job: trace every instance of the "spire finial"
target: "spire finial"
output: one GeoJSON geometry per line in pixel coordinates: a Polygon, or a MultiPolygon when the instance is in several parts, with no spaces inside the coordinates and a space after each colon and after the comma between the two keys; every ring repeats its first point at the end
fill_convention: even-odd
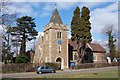
{"type": "Polygon", "coordinates": [[[55,2],[55,8],[57,8],[57,4],[55,2]]]}

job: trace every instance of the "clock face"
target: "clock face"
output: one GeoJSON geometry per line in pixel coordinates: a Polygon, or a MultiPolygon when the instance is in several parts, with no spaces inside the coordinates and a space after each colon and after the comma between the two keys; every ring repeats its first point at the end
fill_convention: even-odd
{"type": "Polygon", "coordinates": [[[62,40],[58,40],[57,42],[60,46],[62,44],[62,40]]]}

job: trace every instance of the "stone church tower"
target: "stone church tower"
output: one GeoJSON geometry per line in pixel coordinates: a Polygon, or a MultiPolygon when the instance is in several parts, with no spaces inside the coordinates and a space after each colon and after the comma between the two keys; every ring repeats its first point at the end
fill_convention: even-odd
{"type": "Polygon", "coordinates": [[[68,27],[65,25],[63,23],[58,12],[57,8],[55,8],[55,9],[49,23],[44,27],[44,37],[43,35],[41,36],[40,34],[36,47],[35,54],[33,63],[49,62],[56,62],[61,64],[61,69],[66,68],[68,68],[68,27]]]}

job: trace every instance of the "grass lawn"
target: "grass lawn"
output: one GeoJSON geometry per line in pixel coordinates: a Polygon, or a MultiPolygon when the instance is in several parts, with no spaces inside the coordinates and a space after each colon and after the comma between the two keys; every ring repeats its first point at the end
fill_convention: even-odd
{"type": "MultiPolygon", "coordinates": [[[[72,74],[66,74],[62,75],[64,74],[59,74],[51,76],[43,76],[38,78],[118,78],[118,71],[116,70],[112,70],[110,71],[104,71],[93,73],[78,73],[74,74],[76,73],[72,74]]],[[[119,70],[119,72],[120,72],[120,71],[119,70]]]]}

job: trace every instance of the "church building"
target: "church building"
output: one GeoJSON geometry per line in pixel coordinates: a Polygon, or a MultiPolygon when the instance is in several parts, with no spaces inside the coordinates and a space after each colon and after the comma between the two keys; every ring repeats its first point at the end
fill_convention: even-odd
{"type": "Polygon", "coordinates": [[[55,8],[55,9],[49,23],[44,27],[44,36],[39,36],[39,37],[36,47],[34,59],[34,63],[47,62],[56,62],[60,63],[61,67],[61,69],[66,68],[68,68],[68,29],[67,25],[64,25],[58,12],[57,8],[55,8]]]}

